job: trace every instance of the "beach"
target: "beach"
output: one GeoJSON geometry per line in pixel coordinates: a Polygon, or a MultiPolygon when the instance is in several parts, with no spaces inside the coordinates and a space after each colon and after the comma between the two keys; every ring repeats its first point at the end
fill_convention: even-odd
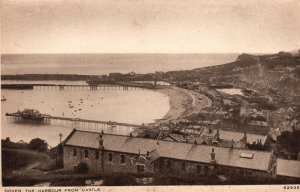
{"type": "Polygon", "coordinates": [[[156,124],[163,124],[169,122],[169,121],[176,122],[186,116],[197,113],[201,112],[202,108],[208,107],[212,105],[212,100],[207,97],[206,96],[196,92],[181,88],[175,87],[164,87],[166,88],[157,89],[159,92],[169,97],[169,100],[170,108],[166,115],[161,119],[156,120],[156,124]],[[200,96],[202,99],[198,99],[200,96]]]}

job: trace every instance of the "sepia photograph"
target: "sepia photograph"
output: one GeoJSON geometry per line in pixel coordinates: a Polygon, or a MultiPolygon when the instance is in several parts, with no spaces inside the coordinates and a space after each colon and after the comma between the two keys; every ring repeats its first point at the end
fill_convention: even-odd
{"type": "Polygon", "coordinates": [[[42,192],[153,191],[258,191],[299,191],[300,184],[300,0],[212,0],[208,1],[200,0],[85,0],[1,0],[1,174],[0,192],[42,192]]]}

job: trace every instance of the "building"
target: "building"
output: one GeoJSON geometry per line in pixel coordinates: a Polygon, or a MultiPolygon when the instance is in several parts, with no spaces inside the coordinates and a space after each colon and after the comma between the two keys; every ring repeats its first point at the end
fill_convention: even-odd
{"type": "Polygon", "coordinates": [[[293,160],[279,159],[278,157],[277,161],[276,170],[276,177],[281,180],[286,181],[296,181],[300,182],[300,161],[293,160]]]}
{"type": "Polygon", "coordinates": [[[270,148],[270,143],[271,141],[269,135],[263,135],[239,132],[222,130],[220,129],[211,129],[206,127],[200,126],[190,126],[185,128],[184,128],[178,133],[172,133],[168,134],[162,139],[165,140],[180,142],[197,143],[197,144],[214,145],[223,147],[244,148],[254,149],[261,150],[266,150],[270,148]]]}
{"type": "Polygon", "coordinates": [[[267,122],[263,121],[255,120],[250,120],[247,122],[243,122],[243,121],[232,118],[227,118],[225,119],[221,119],[216,127],[217,127],[223,130],[227,130],[241,132],[245,132],[249,133],[265,135],[269,133],[270,129],[270,128],[267,122]]]}
{"type": "Polygon", "coordinates": [[[241,127],[249,133],[261,134],[264,135],[269,133],[270,129],[270,128],[267,122],[263,121],[255,120],[250,120],[249,122],[242,124],[241,122],[240,127],[241,127]]]}
{"type": "Polygon", "coordinates": [[[158,174],[175,177],[216,174],[231,175],[233,174],[238,176],[258,178],[268,178],[273,176],[275,172],[274,166],[275,158],[272,152],[253,151],[244,149],[225,148],[221,147],[159,140],[140,138],[125,136],[99,133],[95,132],[81,131],[74,129],[66,139],[63,144],[63,160],[65,169],[72,169],[82,162],[87,164],[91,172],[108,175],[115,174],[158,174]]]}
{"type": "MultiPolygon", "coordinates": [[[[219,130],[219,139],[222,141],[229,142],[227,141],[232,141],[237,145],[233,147],[239,148],[243,148],[248,147],[250,146],[245,146],[245,144],[252,145],[259,144],[261,145],[263,149],[269,149],[270,147],[270,142],[271,142],[270,138],[267,134],[265,135],[254,134],[248,133],[246,134],[241,132],[227,131],[223,130],[219,130]]],[[[225,147],[226,145],[221,142],[221,145],[225,147]]]]}

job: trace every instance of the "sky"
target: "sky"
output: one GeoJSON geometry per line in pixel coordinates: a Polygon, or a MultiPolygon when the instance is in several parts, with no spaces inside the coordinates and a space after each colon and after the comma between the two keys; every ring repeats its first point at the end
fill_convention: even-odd
{"type": "Polygon", "coordinates": [[[99,0],[79,1],[53,0],[49,1],[35,0],[2,0],[1,21],[1,53],[8,53],[239,53],[243,52],[252,53],[270,53],[300,49],[300,0],[241,0],[237,1],[227,0],[168,0],[99,0]]]}

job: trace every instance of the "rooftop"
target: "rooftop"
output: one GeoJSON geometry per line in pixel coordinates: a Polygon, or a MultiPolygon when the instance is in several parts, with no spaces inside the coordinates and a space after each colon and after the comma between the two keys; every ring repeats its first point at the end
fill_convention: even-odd
{"type": "Polygon", "coordinates": [[[300,161],[290,160],[282,159],[278,159],[277,162],[277,173],[275,174],[282,176],[292,177],[296,177],[300,178],[300,161]]]}
{"type": "MultiPolygon", "coordinates": [[[[108,134],[103,134],[104,144],[104,149],[111,151],[116,151],[125,153],[140,154],[138,153],[145,154],[149,151],[157,150],[158,154],[162,157],[183,160],[206,163],[210,163],[210,154],[213,147],[216,154],[216,163],[222,165],[245,168],[260,170],[268,170],[272,154],[271,152],[254,151],[245,149],[235,149],[203,145],[197,145],[188,143],[184,143],[150,139],[108,134]],[[253,154],[253,158],[251,159],[240,157],[242,153],[253,154]]],[[[75,146],[96,149],[98,149],[98,141],[100,133],[76,130],[74,130],[64,141],[65,145],[75,146]]]]}
{"type": "MultiPolygon", "coordinates": [[[[219,138],[225,140],[229,140],[230,142],[233,138],[234,141],[238,141],[242,139],[244,135],[244,133],[240,132],[227,131],[223,130],[219,130],[219,138]]],[[[263,135],[253,134],[248,133],[246,134],[247,138],[247,142],[251,144],[253,144],[253,142],[257,142],[257,140],[261,140],[262,144],[266,143],[267,135],[263,135]]]]}

